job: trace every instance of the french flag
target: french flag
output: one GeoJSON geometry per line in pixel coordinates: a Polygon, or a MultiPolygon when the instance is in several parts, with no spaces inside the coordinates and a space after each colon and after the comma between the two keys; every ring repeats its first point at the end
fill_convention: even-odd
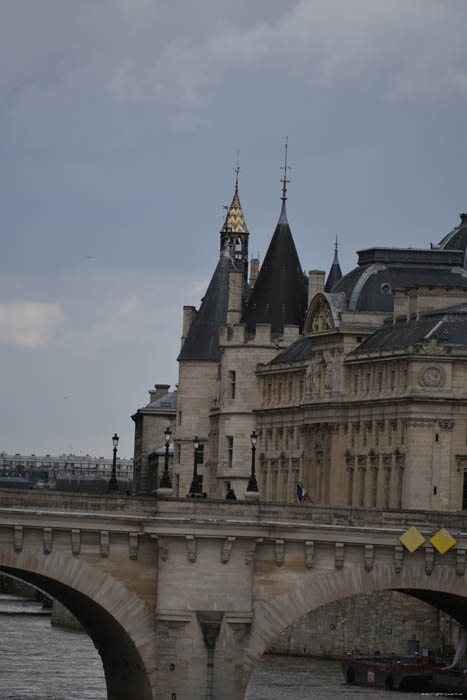
{"type": "Polygon", "coordinates": [[[300,503],[300,504],[304,504],[307,497],[308,493],[301,482],[297,482],[297,496],[300,503]]]}

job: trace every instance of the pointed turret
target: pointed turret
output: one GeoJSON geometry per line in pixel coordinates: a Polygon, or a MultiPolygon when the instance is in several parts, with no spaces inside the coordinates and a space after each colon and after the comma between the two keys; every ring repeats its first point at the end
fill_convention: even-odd
{"type": "Polygon", "coordinates": [[[232,260],[228,245],[227,244],[221,252],[220,258],[198,312],[189,329],[188,334],[179,355],[178,360],[201,360],[216,361],[220,360],[219,339],[219,328],[226,323],[228,305],[229,285],[229,274],[235,267],[232,260]]]}
{"type": "Polygon", "coordinates": [[[238,178],[240,170],[238,157],[237,153],[237,165],[234,171],[236,173],[235,190],[231,205],[228,208],[224,223],[220,233],[220,249],[223,250],[227,243],[230,245],[237,268],[243,270],[245,281],[247,280],[248,266],[248,246],[249,232],[247,227],[245,218],[239,198],[238,191],[238,178]]]}
{"type": "Polygon", "coordinates": [[[338,258],[338,240],[336,235],[334,257],[325,285],[324,292],[330,292],[334,286],[343,276],[341,270],[338,258]]]}
{"type": "Polygon", "coordinates": [[[286,208],[287,176],[287,144],[284,171],[281,213],[273,236],[247,306],[241,321],[246,324],[248,332],[254,333],[257,323],[269,323],[273,334],[282,334],[285,325],[298,325],[302,329],[307,306],[307,292],[306,279],[302,270],[287,218],[286,208]]]}

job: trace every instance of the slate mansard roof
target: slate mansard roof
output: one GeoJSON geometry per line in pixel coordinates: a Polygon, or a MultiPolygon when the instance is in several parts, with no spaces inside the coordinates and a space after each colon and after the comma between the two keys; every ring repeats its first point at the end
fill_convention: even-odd
{"type": "Polygon", "coordinates": [[[457,305],[424,313],[419,318],[408,322],[403,320],[399,321],[394,324],[389,322],[385,324],[356,348],[351,355],[375,352],[386,350],[401,349],[435,340],[452,347],[467,347],[467,303],[457,305]]]}
{"type": "Polygon", "coordinates": [[[302,330],[307,307],[307,282],[302,270],[287,218],[285,204],[283,200],[281,214],[273,236],[246,308],[242,317],[242,322],[246,324],[248,333],[255,333],[256,323],[266,323],[271,324],[272,334],[282,334],[285,325],[297,325],[302,330]]]}
{"type": "Polygon", "coordinates": [[[220,258],[198,312],[190,328],[177,360],[199,360],[216,361],[220,360],[219,337],[219,328],[226,323],[228,306],[229,276],[231,271],[236,270],[227,247],[221,253],[220,258]]]}
{"type": "Polygon", "coordinates": [[[270,361],[269,365],[273,365],[277,364],[299,362],[311,359],[312,353],[312,340],[302,335],[288,347],[283,350],[274,358],[270,361]]]}
{"type": "Polygon", "coordinates": [[[358,267],[347,274],[332,288],[333,293],[344,292],[346,296],[348,311],[390,312],[393,310],[393,290],[413,286],[427,286],[432,285],[449,287],[458,286],[467,286],[467,270],[463,268],[464,255],[463,251],[444,249],[429,249],[425,250],[413,249],[375,248],[359,251],[358,267]]]}

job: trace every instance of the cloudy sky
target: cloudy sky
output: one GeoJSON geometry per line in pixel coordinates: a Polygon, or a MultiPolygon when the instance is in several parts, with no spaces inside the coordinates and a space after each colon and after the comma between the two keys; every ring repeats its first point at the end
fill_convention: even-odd
{"type": "Polygon", "coordinates": [[[37,454],[69,452],[110,455],[112,433],[121,434],[121,456],[131,456],[133,445],[132,413],[147,402],[147,390],[156,382],[176,383],[182,304],[198,304],[217,260],[222,208],[232,200],[236,151],[240,150],[240,195],[251,235],[251,251],[264,254],[278,218],[284,138],[289,136],[290,177],[288,215],[304,269],[329,268],[334,237],[339,235],[341,265],[346,272],[355,266],[355,251],[372,245],[426,246],[456,226],[458,212],[467,210],[467,3],[463,0],[111,0],[2,0],[0,28],[0,181],[2,224],[0,267],[0,450],[37,454]]]}

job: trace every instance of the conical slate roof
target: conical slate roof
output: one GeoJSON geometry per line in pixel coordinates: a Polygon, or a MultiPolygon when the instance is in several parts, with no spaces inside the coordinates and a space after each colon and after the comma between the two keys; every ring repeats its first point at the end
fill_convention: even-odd
{"type": "Polygon", "coordinates": [[[327,278],[325,285],[324,292],[331,292],[333,287],[342,277],[342,273],[339,262],[338,257],[337,243],[337,239],[336,239],[334,259],[327,278]]]}
{"type": "Polygon", "coordinates": [[[235,269],[227,246],[221,253],[220,258],[196,317],[191,326],[177,360],[201,360],[216,361],[220,360],[219,339],[219,328],[226,323],[228,303],[229,281],[229,275],[231,270],[235,269]]]}
{"type": "Polygon", "coordinates": [[[248,332],[254,333],[257,323],[270,323],[274,334],[282,334],[285,325],[298,325],[302,329],[307,306],[307,285],[300,263],[287,218],[284,196],[280,217],[247,306],[241,321],[246,324],[248,332]]]}

